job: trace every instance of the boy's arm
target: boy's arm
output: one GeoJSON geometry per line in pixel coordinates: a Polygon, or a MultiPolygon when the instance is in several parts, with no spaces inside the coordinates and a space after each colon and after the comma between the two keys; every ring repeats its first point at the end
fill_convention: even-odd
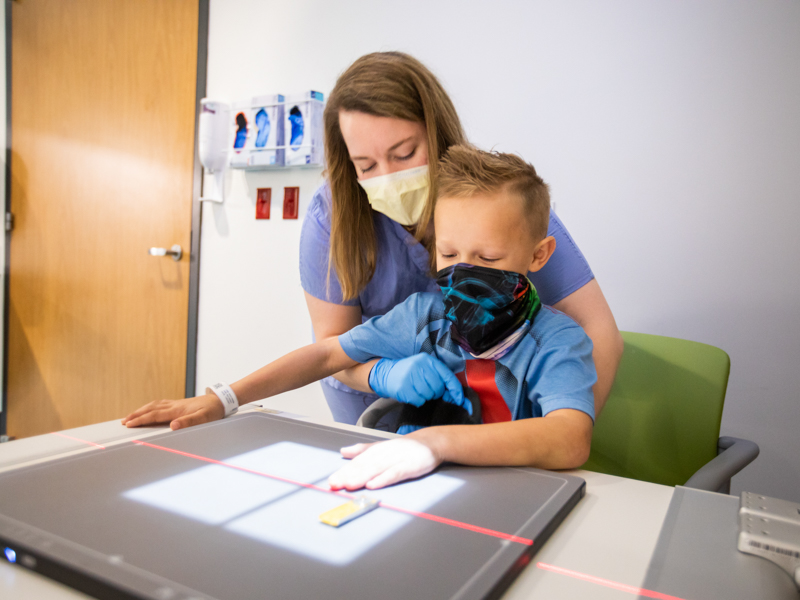
{"type": "MultiPolygon", "coordinates": [[[[274,361],[231,385],[241,405],[298,388],[358,364],[345,353],[337,338],[331,338],[300,348],[274,361]]],[[[196,397],[179,400],[162,400],[149,403],[126,417],[121,423],[129,427],[168,422],[173,430],[222,418],[225,414],[222,404],[215,394],[205,394],[196,397]]]]}
{"type": "Polygon", "coordinates": [[[339,371],[359,364],[344,352],[338,338],[329,338],[315,344],[311,344],[289,353],[231,385],[234,391],[242,404],[266,398],[310,384],[339,371]]]}
{"type": "Polygon", "coordinates": [[[480,425],[462,425],[422,429],[411,433],[407,436],[427,445],[439,460],[475,466],[528,466],[546,469],[568,469],[580,467],[588,460],[590,449],[593,425],[592,419],[586,413],[572,409],[561,409],[552,412],[541,418],[531,418],[513,421],[480,425]]]}
{"type": "Polygon", "coordinates": [[[475,466],[528,466],[549,469],[566,469],[580,467],[589,457],[593,423],[589,414],[573,409],[554,410],[544,417],[480,425],[459,425],[432,427],[415,431],[399,439],[371,444],[360,444],[342,449],[342,455],[353,460],[329,478],[331,488],[354,490],[364,487],[375,489],[428,473],[444,461],[475,466]]]}
{"type": "Polygon", "coordinates": [[[527,366],[528,401],[537,403],[546,416],[492,424],[432,427],[411,432],[403,439],[380,443],[373,446],[361,445],[342,449],[342,454],[353,461],[329,478],[329,483],[335,488],[357,489],[365,485],[373,489],[426,474],[445,461],[477,466],[529,466],[551,469],[577,468],[588,459],[593,425],[593,404],[592,387],[597,380],[592,358],[592,343],[581,328],[570,321],[565,327],[566,317],[545,316],[542,326],[547,335],[542,336],[533,359],[527,366]]]}

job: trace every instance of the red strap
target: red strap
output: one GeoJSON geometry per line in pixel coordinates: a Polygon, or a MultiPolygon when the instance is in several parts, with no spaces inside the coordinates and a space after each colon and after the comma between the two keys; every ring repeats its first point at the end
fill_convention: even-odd
{"type": "Polygon", "coordinates": [[[475,391],[481,403],[482,423],[490,423],[511,421],[512,417],[509,409],[497,386],[495,379],[495,361],[480,359],[466,360],[466,370],[456,375],[463,386],[468,387],[475,391]]]}

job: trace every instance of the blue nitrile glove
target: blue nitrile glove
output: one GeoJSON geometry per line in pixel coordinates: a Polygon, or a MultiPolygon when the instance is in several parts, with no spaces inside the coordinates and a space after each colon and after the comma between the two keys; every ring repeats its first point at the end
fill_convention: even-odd
{"type": "Polygon", "coordinates": [[[464,395],[461,383],[443,362],[428,354],[422,353],[398,360],[382,359],[374,365],[369,375],[369,384],[373,391],[380,396],[397,399],[398,401],[419,407],[429,400],[441,398],[445,401],[462,407],[472,416],[472,404],[464,395]]]}

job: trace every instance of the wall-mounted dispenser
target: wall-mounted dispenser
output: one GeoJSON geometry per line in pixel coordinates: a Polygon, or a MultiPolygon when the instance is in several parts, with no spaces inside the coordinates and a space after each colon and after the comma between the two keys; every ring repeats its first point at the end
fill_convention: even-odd
{"type": "Polygon", "coordinates": [[[198,129],[198,148],[199,160],[208,173],[212,175],[208,191],[204,188],[204,193],[200,200],[205,201],[222,202],[224,198],[224,173],[228,163],[228,130],[229,108],[226,103],[209,99],[203,99],[200,104],[201,108],[198,129]]]}
{"type": "Polygon", "coordinates": [[[285,141],[286,153],[285,162],[286,166],[309,165],[322,165],[324,153],[323,140],[323,114],[324,106],[322,93],[314,91],[309,91],[303,93],[286,97],[284,109],[285,119],[285,141]]]}
{"type": "Polygon", "coordinates": [[[230,167],[237,168],[279,167],[284,166],[284,96],[277,94],[253,97],[251,100],[234,103],[231,110],[229,122],[232,128],[229,135],[230,157],[230,167]]]}
{"type": "Polygon", "coordinates": [[[199,152],[200,160],[207,172],[214,175],[208,190],[200,200],[223,202],[224,171],[227,167],[239,169],[270,169],[301,166],[320,167],[324,161],[323,128],[324,95],[314,90],[288,96],[279,94],[263,95],[229,104],[209,99],[202,99],[199,129],[199,152]]]}

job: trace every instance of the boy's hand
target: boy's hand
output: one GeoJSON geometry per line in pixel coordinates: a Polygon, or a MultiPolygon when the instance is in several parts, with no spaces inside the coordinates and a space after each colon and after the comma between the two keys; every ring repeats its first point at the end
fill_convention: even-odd
{"type": "Polygon", "coordinates": [[[151,402],[133,412],[122,420],[122,424],[129,427],[169,422],[170,428],[174,430],[224,418],[224,408],[218,397],[212,393],[200,396],[179,400],[163,400],[151,402]]]}
{"type": "Polygon", "coordinates": [[[342,456],[352,459],[350,463],[340,469],[329,477],[328,483],[333,490],[345,489],[356,490],[365,487],[369,489],[378,489],[405,480],[425,475],[435,469],[442,461],[425,443],[409,438],[404,438],[368,444],[358,444],[341,449],[342,456]]]}
{"type": "Polygon", "coordinates": [[[429,400],[440,398],[447,402],[463,407],[471,416],[472,412],[471,402],[464,396],[462,387],[456,376],[438,359],[426,353],[422,353],[410,357],[398,360],[382,359],[375,364],[369,375],[369,384],[373,391],[380,396],[396,399],[401,402],[419,407],[429,400]]]}

